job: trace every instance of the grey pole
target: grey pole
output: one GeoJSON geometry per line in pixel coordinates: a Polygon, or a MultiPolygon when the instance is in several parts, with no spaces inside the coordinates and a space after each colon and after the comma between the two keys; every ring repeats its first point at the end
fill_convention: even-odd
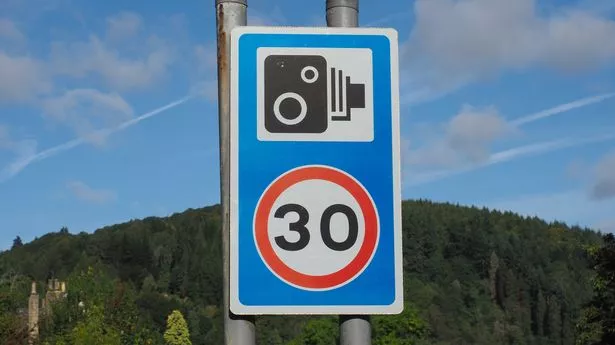
{"type": "Polygon", "coordinates": [[[358,0],[326,0],[326,14],[327,26],[332,27],[358,27],[358,0]]]}
{"type": "Polygon", "coordinates": [[[225,345],[255,345],[255,326],[254,317],[239,316],[231,314],[229,306],[229,279],[230,275],[229,258],[230,219],[229,215],[230,183],[230,58],[230,33],[234,27],[247,25],[247,0],[216,0],[217,49],[218,83],[219,133],[220,165],[220,187],[222,210],[222,242],[223,264],[223,302],[225,345]]]}
{"type": "MultiPolygon", "coordinates": [[[[371,330],[370,317],[367,315],[340,315],[339,319],[340,339],[340,345],[371,345],[371,330]]],[[[326,0],[326,16],[327,26],[332,27],[359,27],[358,18],[358,0],[326,0]]]]}

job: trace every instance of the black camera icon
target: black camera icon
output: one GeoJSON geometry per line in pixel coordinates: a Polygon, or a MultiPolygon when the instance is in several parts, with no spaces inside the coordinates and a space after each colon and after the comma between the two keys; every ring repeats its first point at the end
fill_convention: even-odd
{"type": "Polygon", "coordinates": [[[268,55],[264,61],[264,122],[266,130],[271,133],[324,133],[327,129],[330,121],[351,121],[352,109],[359,108],[365,108],[365,84],[359,83],[351,83],[350,76],[345,75],[343,70],[329,67],[325,57],[318,55],[268,55]]]}

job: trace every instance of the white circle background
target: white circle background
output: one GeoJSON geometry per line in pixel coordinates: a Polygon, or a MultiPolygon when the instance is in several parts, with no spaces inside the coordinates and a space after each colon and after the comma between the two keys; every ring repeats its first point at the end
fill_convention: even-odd
{"type": "MultiPolygon", "coordinates": [[[[329,181],[319,180],[307,180],[295,184],[284,191],[274,203],[268,218],[269,225],[268,232],[268,237],[275,252],[284,263],[300,273],[312,275],[324,275],[336,272],[348,265],[357,255],[365,236],[365,225],[364,216],[358,203],[350,193],[342,187],[329,181]],[[320,223],[322,215],[328,206],[339,203],[349,206],[357,214],[358,226],[358,234],[356,242],[350,249],[343,251],[336,251],[329,248],[324,244],[320,231],[320,223]],[[275,211],[281,206],[289,203],[295,203],[301,205],[308,211],[309,217],[306,227],[310,233],[310,241],[304,249],[297,251],[287,251],[280,248],[273,239],[278,236],[284,236],[288,242],[296,242],[299,238],[299,233],[289,230],[289,225],[299,219],[298,213],[288,212],[283,219],[274,217],[275,211]]],[[[348,237],[348,219],[343,213],[336,213],[331,218],[331,238],[337,242],[343,242],[348,237]]]]}

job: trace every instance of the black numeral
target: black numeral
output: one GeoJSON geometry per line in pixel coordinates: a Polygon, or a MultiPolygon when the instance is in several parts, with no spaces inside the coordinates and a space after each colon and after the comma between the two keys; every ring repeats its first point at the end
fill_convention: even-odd
{"type": "Polygon", "coordinates": [[[324,242],[331,250],[342,251],[350,249],[356,242],[358,235],[358,222],[356,214],[349,206],[341,204],[335,204],[327,208],[324,212],[322,216],[320,225],[322,238],[324,242]],[[348,220],[348,237],[342,242],[337,242],[332,238],[330,224],[332,216],[337,213],[343,213],[348,220]]]}
{"type": "MultiPolygon", "coordinates": [[[[335,204],[328,207],[323,213],[320,223],[320,230],[323,241],[328,248],[337,251],[344,251],[349,249],[356,243],[358,236],[358,221],[356,213],[349,206],[341,204],[335,204]],[[345,215],[348,221],[348,236],[344,241],[340,242],[335,241],[332,237],[331,219],[337,212],[345,215]]],[[[277,209],[274,215],[277,218],[284,218],[288,213],[293,212],[298,214],[299,218],[296,222],[289,224],[289,230],[299,233],[299,240],[295,242],[288,242],[284,236],[279,236],[275,237],[275,241],[280,248],[290,251],[297,251],[306,247],[310,240],[310,234],[306,226],[309,220],[309,213],[303,206],[296,204],[285,204],[277,209]]]]}
{"type": "Polygon", "coordinates": [[[296,212],[299,216],[299,221],[289,224],[289,230],[297,232],[301,238],[296,242],[290,242],[285,239],[284,236],[278,236],[274,238],[279,247],[285,250],[292,251],[297,251],[306,247],[310,239],[310,235],[309,231],[305,226],[309,219],[308,211],[300,205],[296,204],[285,204],[276,210],[274,216],[277,218],[283,218],[290,212],[296,212]]]}

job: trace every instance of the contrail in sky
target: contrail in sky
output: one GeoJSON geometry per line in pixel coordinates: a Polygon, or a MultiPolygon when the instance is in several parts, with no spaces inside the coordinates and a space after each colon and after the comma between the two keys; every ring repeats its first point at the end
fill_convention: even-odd
{"type": "Polygon", "coordinates": [[[567,103],[563,104],[529,115],[517,119],[510,122],[512,125],[517,126],[529,123],[556,115],[578,108],[593,104],[598,103],[611,98],[615,96],[615,93],[607,93],[577,100],[567,103]]]}
{"type": "MultiPolygon", "coordinates": [[[[18,159],[0,171],[0,183],[4,182],[15,176],[32,163],[51,157],[81,145],[87,142],[84,138],[77,138],[67,142],[39,152],[26,155],[18,159]]],[[[184,103],[196,95],[191,94],[132,119],[122,123],[114,127],[96,131],[95,134],[105,136],[121,131],[137,124],[140,122],[184,103]]]]}
{"type": "Polygon", "coordinates": [[[458,169],[444,170],[410,176],[409,180],[404,182],[404,186],[410,186],[419,185],[447,177],[476,170],[485,167],[529,156],[544,154],[550,152],[564,149],[572,147],[576,147],[588,144],[607,141],[615,139],[615,131],[610,134],[581,138],[571,138],[555,140],[521,146],[491,154],[487,160],[478,164],[458,169]]]}
{"type": "MultiPolygon", "coordinates": [[[[443,170],[419,174],[411,177],[405,185],[418,185],[430,182],[453,175],[475,170],[490,165],[508,161],[530,155],[541,154],[570,147],[580,146],[588,143],[604,141],[615,139],[615,135],[608,135],[577,139],[570,138],[532,144],[518,147],[492,154],[485,162],[475,165],[457,169],[443,170]]],[[[563,104],[516,119],[508,122],[514,126],[520,126],[567,112],[579,108],[604,101],[611,98],[615,97],[615,92],[612,92],[584,98],[563,104]]]]}

